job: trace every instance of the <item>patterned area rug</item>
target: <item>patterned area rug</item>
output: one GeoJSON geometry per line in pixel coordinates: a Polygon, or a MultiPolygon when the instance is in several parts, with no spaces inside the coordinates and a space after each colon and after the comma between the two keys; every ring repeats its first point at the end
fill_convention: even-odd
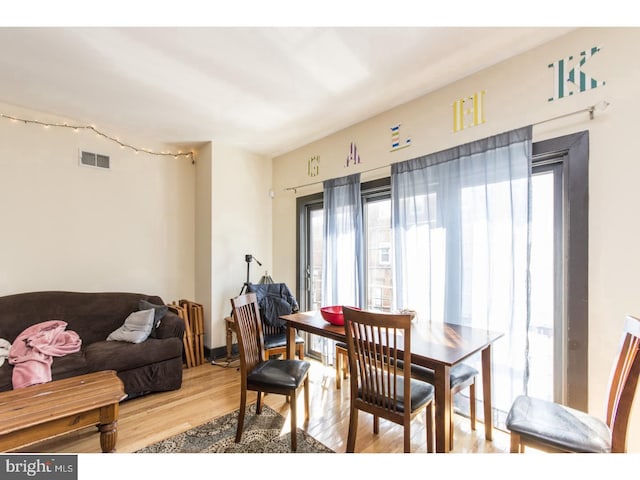
{"type": "MultiPolygon", "coordinates": [[[[245,416],[244,428],[241,443],[235,443],[235,438],[238,414],[238,410],[170,438],[141,449],[134,453],[291,453],[290,446],[290,433],[280,435],[286,418],[264,404],[261,415],[255,415],[255,403],[248,407],[245,416]]],[[[334,453],[333,451],[298,428],[297,433],[297,453],[334,453]]]]}

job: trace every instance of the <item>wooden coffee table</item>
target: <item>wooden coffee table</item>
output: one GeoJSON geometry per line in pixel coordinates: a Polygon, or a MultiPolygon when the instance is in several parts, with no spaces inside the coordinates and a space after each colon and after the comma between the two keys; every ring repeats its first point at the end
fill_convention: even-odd
{"type": "Polygon", "coordinates": [[[120,401],[126,398],[122,382],[117,376],[115,371],[108,370],[93,373],[0,393],[0,451],[7,452],[65,433],[80,429],[92,425],[97,425],[100,432],[100,441],[102,452],[114,452],[117,438],[117,421],[120,401]]]}

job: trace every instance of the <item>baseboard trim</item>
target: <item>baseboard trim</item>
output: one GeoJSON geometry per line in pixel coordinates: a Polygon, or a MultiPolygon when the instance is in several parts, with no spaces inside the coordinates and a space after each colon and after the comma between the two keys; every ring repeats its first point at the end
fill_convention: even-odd
{"type": "MultiPolygon", "coordinates": [[[[227,360],[227,353],[226,346],[217,347],[212,349],[205,346],[205,355],[210,361],[219,360],[227,360]]],[[[232,344],[232,356],[236,357],[239,353],[237,344],[232,344]]]]}

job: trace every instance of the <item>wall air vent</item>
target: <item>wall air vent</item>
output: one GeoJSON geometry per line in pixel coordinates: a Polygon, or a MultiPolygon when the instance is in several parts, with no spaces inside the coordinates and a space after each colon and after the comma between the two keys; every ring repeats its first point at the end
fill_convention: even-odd
{"type": "Polygon", "coordinates": [[[80,151],[80,161],[81,165],[88,166],[96,167],[106,169],[110,169],[110,156],[84,151],[80,151]]]}

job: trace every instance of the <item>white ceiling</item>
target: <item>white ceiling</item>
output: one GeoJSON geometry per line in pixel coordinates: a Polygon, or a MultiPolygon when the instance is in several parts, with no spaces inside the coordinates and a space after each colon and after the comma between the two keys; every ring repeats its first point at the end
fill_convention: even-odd
{"type": "Polygon", "coordinates": [[[548,27],[300,27],[75,27],[0,27],[0,101],[64,117],[82,124],[90,124],[110,135],[178,144],[217,141],[235,145],[256,153],[274,157],[425,94],[569,32],[572,28],[548,27]]]}

